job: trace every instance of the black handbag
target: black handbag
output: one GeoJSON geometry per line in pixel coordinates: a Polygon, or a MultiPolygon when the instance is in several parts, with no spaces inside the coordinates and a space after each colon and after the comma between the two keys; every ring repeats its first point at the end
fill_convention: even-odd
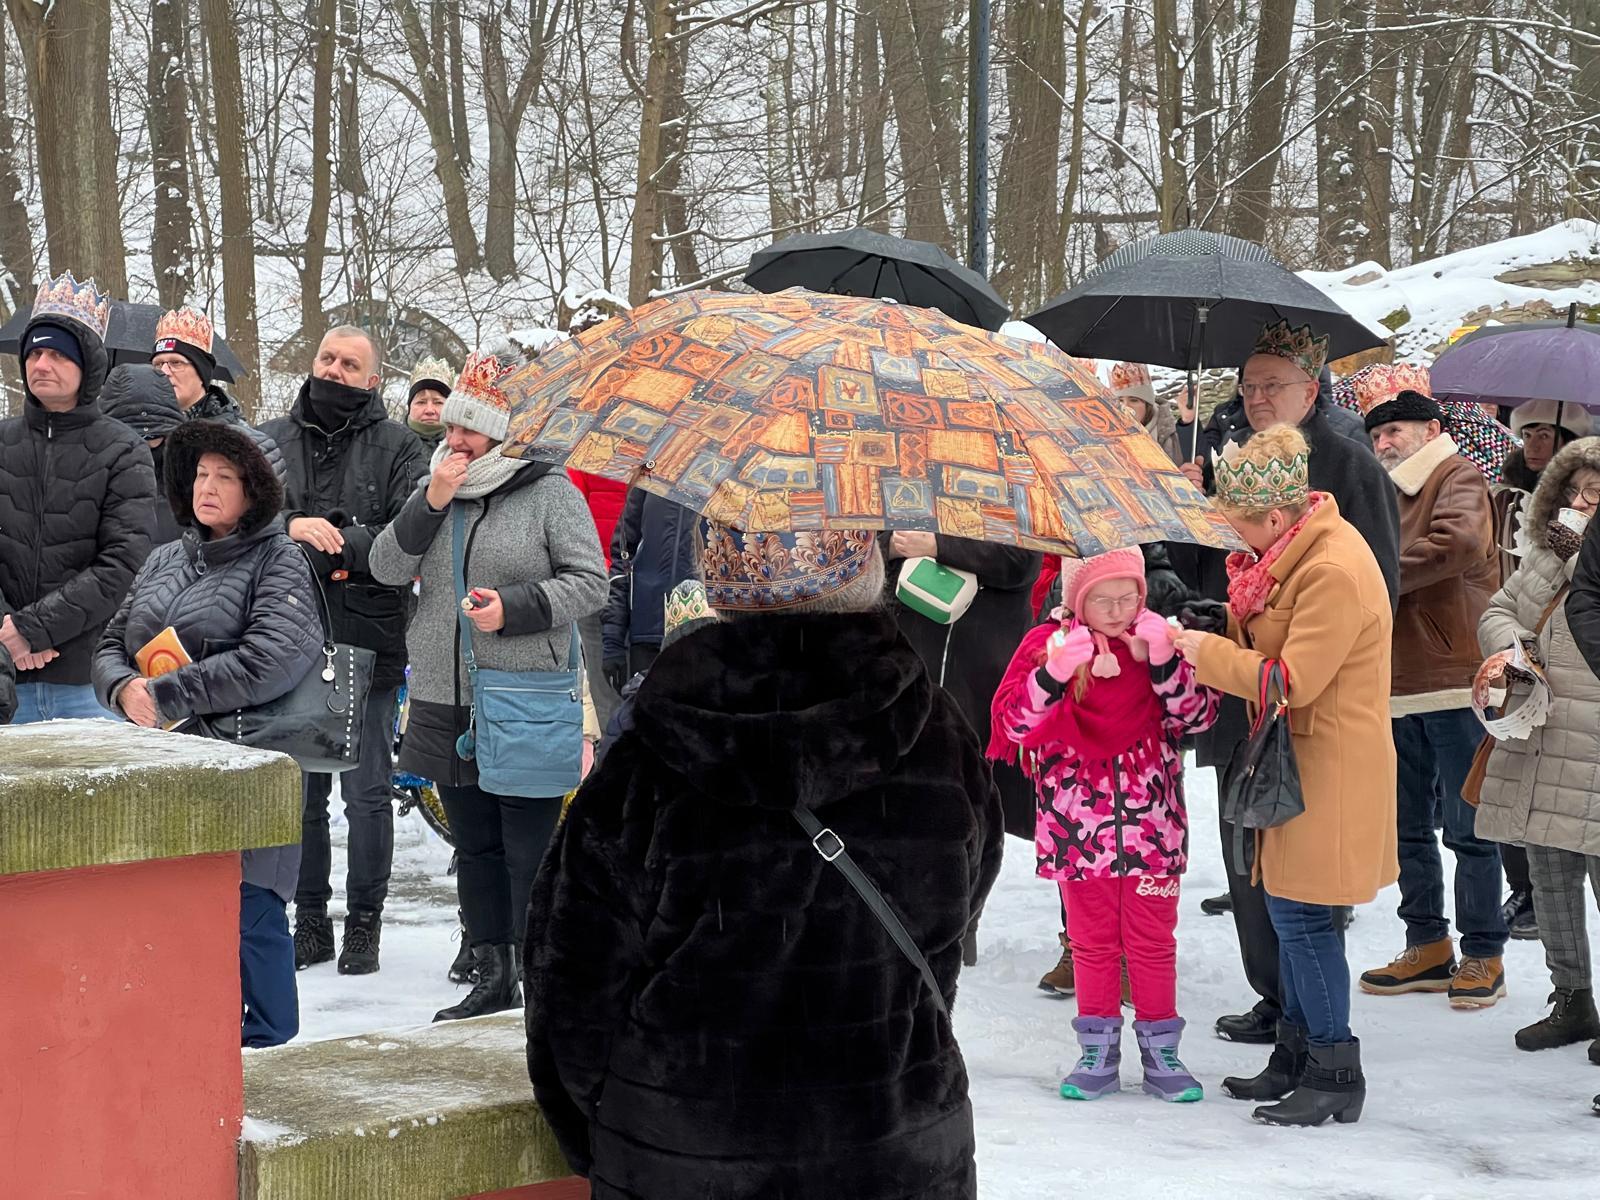
{"type": "MultiPolygon", "coordinates": [[[[291,691],[264,704],[201,718],[199,723],[208,735],[242,745],[291,755],[305,772],[333,774],[354,768],[360,760],[366,702],[372,683],[376,656],[373,650],[335,642],[326,595],[313,567],[311,572],[324,634],[323,662],[309,671],[291,691]]],[[[388,730],[375,730],[373,736],[388,736],[388,730]]]]}
{"type": "Polygon", "coordinates": [[[1282,661],[1269,658],[1261,666],[1259,676],[1258,712],[1248,738],[1236,748],[1228,772],[1222,815],[1234,828],[1234,863],[1237,873],[1245,876],[1249,870],[1245,854],[1245,832],[1271,828],[1283,824],[1305,812],[1299,768],[1293,747],[1288,712],[1288,683],[1282,661]]]}

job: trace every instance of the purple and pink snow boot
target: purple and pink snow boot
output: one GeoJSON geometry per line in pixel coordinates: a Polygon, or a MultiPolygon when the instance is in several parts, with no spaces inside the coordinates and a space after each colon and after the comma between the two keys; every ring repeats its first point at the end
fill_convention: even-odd
{"type": "Polygon", "coordinates": [[[1178,1045],[1186,1023],[1180,1017],[1167,1020],[1151,1022],[1135,1021],[1133,1025],[1140,1047],[1144,1075],[1142,1091],[1165,1101],[1179,1103],[1200,1101],[1203,1097],[1203,1088],[1178,1058],[1178,1045]]]}
{"type": "Polygon", "coordinates": [[[1080,1044],[1081,1056],[1072,1072],[1061,1082],[1060,1093],[1063,1098],[1074,1100],[1093,1100],[1120,1090],[1120,1042],[1122,1023],[1121,1018],[1078,1017],[1072,1023],[1080,1044]]]}

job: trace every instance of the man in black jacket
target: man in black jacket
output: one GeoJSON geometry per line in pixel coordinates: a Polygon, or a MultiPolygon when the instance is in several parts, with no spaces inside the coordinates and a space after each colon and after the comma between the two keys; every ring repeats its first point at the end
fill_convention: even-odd
{"type": "MultiPolygon", "coordinates": [[[[337,967],[344,974],[365,974],[378,970],[381,919],[392,863],[393,819],[391,785],[393,724],[405,667],[405,590],[376,583],[367,569],[373,540],[399,511],[429,467],[423,447],[411,430],[388,418],[378,390],[380,355],[376,342],[363,330],[341,325],[322,338],[313,367],[288,415],[262,426],[284,455],[287,531],[305,549],[328,599],[334,639],[376,651],[374,680],[363,717],[360,760],[339,782],[349,824],[349,866],[344,940],[337,967]]],[[[333,926],[326,910],[332,897],[328,809],[332,776],[308,774],[304,777],[303,852],[296,896],[295,962],[299,969],[334,958],[333,926]]]]}
{"type": "Polygon", "coordinates": [[[602,618],[603,665],[606,678],[618,694],[631,677],[647,670],[661,649],[664,635],[665,599],[679,583],[698,577],[706,535],[706,522],[697,514],[681,505],[635,487],[630,490],[612,540],[610,590],[602,618]]]}
{"type": "MultiPolygon", "coordinates": [[[[1343,517],[1360,532],[1379,563],[1393,604],[1399,595],[1399,520],[1395,488],[1366,441],[1344,432],[1350,420],[1362,431],[1361,419],[1334,406],[1318,378],[1325,373],[1320,362],[1298,363],[1279,351],[1290,348],[1281,335],[1276,341],[1264,335],[1262,344],[1273,348],[1253,355],[1243,370],[1241,393],[1230,405],[1244,415],[1243,423],[1224,418],[1210,444],[1244,443],[1255,433],[1278,424],[1298,425],[1310,445],[1309,473],[1311,489],[1332,494],[1343,517]]],[[[1273,1043],[1281,1011],[1278,945],[1260,886],[1251,882],[1250,873],[1233,870],[1233,829],[1225,820],[1221,824],[1224,862],[1246,978],[1261,999],[1248,1013],[1220,1017],[1216,1032],[1225,1039],[1253,1043],[1273,1043]]],[[[1217,769],[1219,797],[1227,794],[1226,770],[1236,748],[1249,734],[1243,701],[1225,697],[1215,726],[1196,739],[1196,763],[1217,769]]],[[[1227,599],[1226,553],[1176,543],[1170,548],[1178,574],[1204,597],[1219,601],[1227,599]]],[[[1195,482],[1211,486],[1209,454],[1206,461],[1183,468],[1195,482]]],[[[1203,454],[1209,443],[1205,429],[1200,440],[1203,454]]]]}
{"type": "Polygon", "coordinates": [[[118,607],[149,552],[155,519],[155,481],[150,453],[134,430],[102,413],[97,400],[108,370],[104,336],[110,305],[89,280],[80,285],[69,273],[40,287],[19,347],[26,399],[22,415],[0,422],[0,590],[13,608],[0,619],[0,641],[19,674],[17,723],[64,717],[108,717],[96,700],[90,675],[92,657],[104,625],[118,607]]]}

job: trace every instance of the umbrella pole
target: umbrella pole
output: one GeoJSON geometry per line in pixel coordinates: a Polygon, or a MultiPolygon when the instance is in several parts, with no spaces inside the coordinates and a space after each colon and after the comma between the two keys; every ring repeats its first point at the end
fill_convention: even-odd
{"type": "Polygon", "coordinates": [[[1191,463],[1198,455],[1198,433],[1199,423],[1198,400],[1198,381],[1209,314],[1209,305],[1202,304],[1197,306],[1195,331],[1191,345],[1187,385],[1189,402],[1191,435],[1188,459],[1191,463]]]}

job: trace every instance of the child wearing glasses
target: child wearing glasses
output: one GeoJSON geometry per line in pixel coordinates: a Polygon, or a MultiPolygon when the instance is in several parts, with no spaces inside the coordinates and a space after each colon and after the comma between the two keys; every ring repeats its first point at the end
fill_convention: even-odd
{"type": "Polygon", "coordinates": [[[994,699],[990,757],[1007,760],[1018,753],[1038,792],[1037,873],[1059,884],[1075,960],[1078,1015],[1073,1022],[1082,1056],[1059,1088],[1064,1099],[1093,1100],[1120,1089],[1121,961],[1126,958],[1146,1093],[1174,1103],[1200,1100],[1204,1091],[1177,1056],[1184,1023],[1176,1011],[1176,942],[1179,878],[1186,866],[1188,825],[1183,798],[1180,740],[1213,724],[1220,697],[1196,683],[1193,668],[1176,654],[1167,620],[1147,608],[1143,555],[1136,546],[1062,564],[1062,610],[1022,639],[994,699]]]}

